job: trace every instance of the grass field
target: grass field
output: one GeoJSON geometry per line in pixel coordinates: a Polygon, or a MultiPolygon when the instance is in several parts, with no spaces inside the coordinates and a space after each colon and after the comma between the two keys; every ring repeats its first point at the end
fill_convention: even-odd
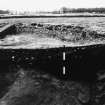
{"type": "Polygon", "coordinates": [[[104,23],[105,25],[105,17],[72,17],[74,18],[66,17],[59,17],[61,18],[57,17],[59,18],[18,18],[14,19],[16,18],[4,19],[0,19],[0,23],[8,22],[11,23],[23,22],[27,23],[31,23],[34,22],[32,23],[36,22],[53,24],[68,24],[71,25],[69,24],[82,25],[84,26],[89,25],[96,25],[101,26],[99,25],[105,26],[104,23]]]}

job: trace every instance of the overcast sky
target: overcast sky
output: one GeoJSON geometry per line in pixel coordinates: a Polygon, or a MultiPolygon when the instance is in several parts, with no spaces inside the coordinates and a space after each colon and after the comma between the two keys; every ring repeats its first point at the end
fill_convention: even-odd
{"type": "Polygon", "coordinates": [[[50,11],[54,10],[59,9],[64,6],[71,8],[82,8],[87,7],[85,8],[98,7],[105,7],[105,0],[0,0],[0,9],[4,9],[3,10],[7,9],[11,10],[26,11],[48,11],[46,10],[50,11]]]}

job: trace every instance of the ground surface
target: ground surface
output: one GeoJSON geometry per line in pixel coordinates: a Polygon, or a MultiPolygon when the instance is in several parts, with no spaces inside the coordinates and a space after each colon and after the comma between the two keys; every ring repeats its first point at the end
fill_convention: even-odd
{"type": "MultiPolygon", "coordinates": [[[[1,90],[3,90],[0,94],[0,105],[104,105],[104,101],[105,97],[104,93],[105,89],[105,78],[104,74],[105,72],[105,68],[101,68],[100,72],[97,75],[97,83],[91,83],[93,84],[83,82],[71,81],[72,80],[66,81],[58,79],[47,73],[37,72],[40,70],[34,70],[23,68],[16,64],[17,68],[10,67],[10,71],[16,71],[10,73],[0,74],[0,86],[1,90]]],[[[1,19],[0,22],[0,49],[18,49],[22,48],[23,49],[50,48],[55,47],[70,46],[74,47],[77,46],[81,47],[82,46],[86,46],[100,44],[104,44],[105,42],[104,36],[105,34],[105,18],[101,17],[97,18],[90,17],[88,18],[29,18],[21,19],[1,19]]],[[[81,61],[81,65],[82,65],[81,56],[77,56],[78,54],[76,55],[73,56],[74,58],[79,57],[77,62],[81,61]]],[[[84,56],[83,56],[85,60],[87,64],[88,62],[88,56],[87,58],[85,54],[84,56]]],[[[2,57],[0,62],[4,62],[5,61],[2,57]]],[[[15,59],[14,55],[13,57],[13,61],[15,59]]],[[[100,56],[103,57],[104,54],[100,56]]],[[[6,63],[9,64],[11,63],[6,63]]]]}

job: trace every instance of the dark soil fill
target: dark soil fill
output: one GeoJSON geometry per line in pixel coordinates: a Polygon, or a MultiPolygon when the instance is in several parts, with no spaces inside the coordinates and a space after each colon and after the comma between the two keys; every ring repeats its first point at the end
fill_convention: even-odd
{"type": "Polygon", "coordinates": [[[6,100],[4,101],[8,103],[8,105],[24,105],[22,104],[27,105],[34,105],[32,104],[39,105],[69,105],[67,104],[76,105],[94,105],[94,104],[88,104],[91,103],[95,103],[95,104],[96,105],[100,102],[101,98],[97,98],[98,102],[96,102],[96,100],[95,96],[98,96],[104,91],[99,88],[105,87],[103,86],[105,85],[100,83],[104,82],[104,78],[100,79],[98,79],[97,73],[101,77],[98,77],[101,78],[103,74],[99,70],[103,70],[104,73],[105,65],[104,66],[105,58],[105,46],[103,45],[94,45],[92,46],[76,47],[60,48],[42,49],[36,50],[20,49],[7,49],[9,50],[4,49],[0,50],[0,68],[2,68],[0,72],[1,77],[2,76],[3,80],[0,80],[1,82],[1,86],[0,84],[1,89],[0,94],[1,92],[1,101],[6,100]],[[66,60],[67,61],[63,62],[62,57],[62,52],[65,51],[66,53],[66,60]],[[62,69],[63,65],[67,66],[66,67],[66,74],[64,75],[63,76],[62,69]]]}
{"type": "Polygon", "coordinates": [[[0,39],[4,38],[8,35],[15,35],[17,33],[15,25],[12,25],[2,31],[0,33],[0,39]]]}
{"type": "Polygon", "coordinates": [[[21,50],[17,49],[0,50],[1,65],[0,65],[3,70],[0,72],[7,72],[10,65],[19,65],[24,68],[38,69],[38,71],[42,71],[50,74],[56,77],[57,78],[65,79],[70,80],[68,79],[73,80],[73,79],[77,80],[84,81],[85,79],[90,82],[95,81],[95,75],[98,69],[104,69],[104,58],[105,58],[104,54],[105,50],[105,46],[103,45],[95,45],[93,46],[76,47],[60,48],[43,49],[36,50],[20,49],[21,50]],[[63,66],[66,66],[67,75],[66,73],[65,77],[62,73],[63,66]],[[64,50],[66,53],[66,60],[64,63],[63,58],[63,54],[64,50]]]}

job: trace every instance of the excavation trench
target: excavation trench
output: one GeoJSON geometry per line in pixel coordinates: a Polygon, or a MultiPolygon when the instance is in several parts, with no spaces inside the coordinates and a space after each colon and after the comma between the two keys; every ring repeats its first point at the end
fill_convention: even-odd
{"type": "MultiPolygon", "coordinates": [[[[87,33],[88,31],[85,32],[82,27],[76,27],[76,28],[72,26],[61,26],[64,27],[58,26],[44,26],[40,24],[33,24],[32,23],[30,27],[28,26],[21,27],[25,24],[21,25],[18,26],[16,23],[16,25],[12,25],[5,29],[5,27],[0,33],[1,44],[0,53],[0,74],[3,74],[2,76],[0,75],[0,84],[1,88],[0,92],[1,96],[0,97],[5,93],[1,93],[11,84],[8,81],[3,75],[16,72],[21,69],[28,70],[33,70],[39,72],[43,72],[50,75],[51,76],[60,80],[68,80],[87,83],[90,84],[96,83],[97,79],[97,73],[100,71],[105,69],[105,44],[99,44],[78,46],[60,47],[54,48],[56,47],[47,47],[42,49],[36,48],[35,40],[36,41],[40,41],[35,39],[37,38],[35,37],[34,43],[34,44],[30,42],[30,46],[28,48],[25,43],[16,42],[15,44],[15,41],[10,43],[5,41],[7,36],[11,37],[11,35],[16,36],[21,36],[24,32],[24,36],[23,39],[27,34],[31,34],[34,36],[36,35],[42,37],[46,37],[58,39],[62,41],[67,41],[66,40],[75,44],[75,42],[82,41],[86,42],[87,40],[91,39],[91,41],[96,39],[99,38],[104,39],[105,36],[100,34],[89,31],[88,35],[87,33]],[[67,28],[68,28],[68,34],[64,34],[67,28]],[[65,53],[65,60],[63,60],[63,53],[65,53]],[[63,74],[63,67],[65,67],[65,74],[63,74]],[[64,32],[62,31],[62,35],[60,30],[65,30],[64,31],[64,32]],[[34,48],[31,49],[32,46],[35,45],[34,48]],[[23,44],[26,47],[22,47],[23,44]],[[4,45],[3,43],[2,45],[3,41],[4,39],[4,45]],[[34,25],[34,27],[31,26],[34,25]],[[55,31],[53,29],[54,27],[55,31]]],[[[27,40],[23,41],[25,42],[26,41],[27,43],[27,40]]]]}
{"type": "Polygon", "coordinates": [[[44,71],[44,72],[54,76],[57,78],[61,79],[65,79],[65,80],[69,79],[77,81],[84,81],[89,83],[97,81],[96,80],[96,73],[100,70],[105,69],[105,45],[90,45],[92,46],[72,47],[68,47],[64,48],[64,47],[59,48],[41,49],[29,49],[1,49],[0,52],[0,68],[1,68],[0,72],[3,73],[14,71],[14,68],[12,71],[11,67],[15,67],[19,66],[26,69],[29,68],[31,71],[31,69],[39,71],[44,71]],[[66,69],[66,71],[65,76],[62,71],[64,65],[66,69]],[[66,57],[65,61],[63,61],[63,51],[64,53],[65,51],[66,57]]]}

